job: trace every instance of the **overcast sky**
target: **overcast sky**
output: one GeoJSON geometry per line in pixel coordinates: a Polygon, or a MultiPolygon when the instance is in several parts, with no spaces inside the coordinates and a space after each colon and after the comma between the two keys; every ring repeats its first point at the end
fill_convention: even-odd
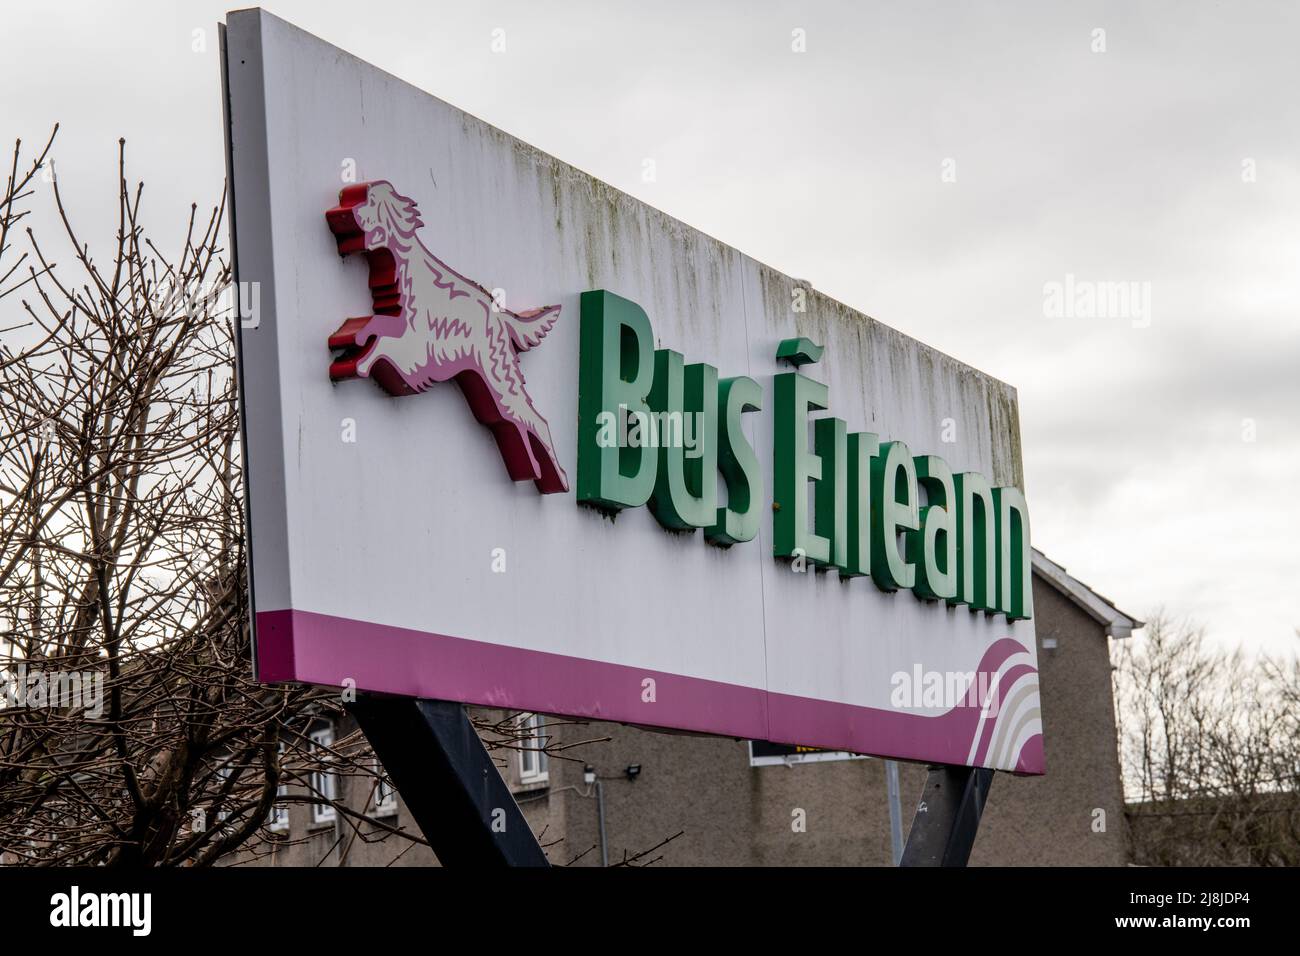
{"type": "MultiPolygon", "coordinates": [[[[1300,5],[1282,2],[767,3],[305,2],[266,3],[272,12],[877,318],[1018,387],[1034,543],[1125,610],[1143,617],[1159,605],[1202,622],[1217,641],[1276,652],[1291,650],[1300,621],[1300,63],[1300,5]],[[1149,283],[1150,313],[1095,317],[1046,315],[1044,286],[1073,280],[1149,283]],[[642,181],[643,159],[655,160],[656,181],[642,181]]],[[[224,180],[216,25],[227,3],[54,2],[7,7],[0,62],[0,140],[40,140],[55,120],[63,124],[56,152],[60,184],[88,238],[111,239],[116,138],[126,136],[132,173],[147,182],[146,218],[155,234],[175,234],[191,202],[213,203],[224,180]]]]}

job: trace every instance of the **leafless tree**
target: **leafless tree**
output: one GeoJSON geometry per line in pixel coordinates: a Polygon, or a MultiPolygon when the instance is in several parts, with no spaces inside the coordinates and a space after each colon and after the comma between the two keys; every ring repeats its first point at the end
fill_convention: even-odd
{"type": "Polygon", "coordinates": [[[1158,613],[1147,625],[1144,640],[1121,643],[1116,674],[1116,694],[1131,834],[1136,862],[1157,865],[1300,865],[1300,658],[1248,658],[1239,651],[1210,650],[1200,629],[1158,613]]]}
{"type": "MultiPolygon", "coordinates": [[[[193,205],[185,234],[167,255],[151,240],[140,219],[144,187],[127,183],[124,143],[120,145],[116,187],[118,229],[102,259],[81,239],[53,176],[49,144],[25,164],[18,143],[0,206],[0,672],[7,704],[0,712],[0,861],[31,864],[209,865],[241,847],[243,860],[266,852],[282,838],[271,825],[277,807],[296,802],[335,807],[340,843],[392,838],[401,845],[425,843],[421,835],[368,814],[369,801],[343,798],[348,791],[370,793],[380,780],[369,749],[358,733],[321,747],[311,731],[343,709],[339,690],[260,685],[252,677],[244,569],[243,501],[228,264],[222,249],[224,203],[203,214],[193,205]],[[45,192],[62,226],[58,256],[28,228],[20,239],[15,228],[45,192]]],[[[481,726],[489,746],[507,751],[524,745],[512,714],[481,726]]]]}

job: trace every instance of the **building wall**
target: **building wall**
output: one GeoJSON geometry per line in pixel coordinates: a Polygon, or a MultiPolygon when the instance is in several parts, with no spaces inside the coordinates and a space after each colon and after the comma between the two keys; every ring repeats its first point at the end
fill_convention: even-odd
{"type": "MultiPolygon", "coordinates": [[[[227,863],[284,866],[437,866],[439,861],[428,847],[384,832],[378,828],[362,827],[369,839],[354,837],[348,824],[313,824],[310,805],[289,803],[289,828],[283,840],[266,840],[259,842],[255,854],[237,853],[227,863]]],[[[519,782],[517,754],[502,751],[497,759],[498,767],[510,782],[521,810],[530,827],[543,843],[563,844],[563,820],[551,813],[556,804],[549,797],[550,788],[526,787],[519,782]]],[[[372,795],[373,781],[369,779],[340,777],[339,795],[351,808],[364,809],[372,795]]],[[[396,814],[381,819],[420,838],[420,831],[398,793],[396,814]]],[[[334,723],[336,742],[358,730],[354,721],[346,718],[334,723]]]]}
{"type": "Polygon", "coordinates": [[[973,865],[1123,865],[1128,859],[1128,842],[1118,753],[1108,640],[1099,625],[1053,587],[1035,575],[1034,586],[1047,774],[1040,777],[1015,778],[1000,774],[995,778],[979,837],[972,853],[973,865]],[[1102,823],[1095,811],[1104,811],[1104,833],[1093,829],[1102,823]],[[1043,641],[1056,638],[1056,648],[1044,648],[1043,641]]]}
{"type": "MultiPolygon", "coordinates": [[[[658,732],[614,724],[590,723],[553,728],[556,744],[609,736],[566,752],[574,760],[551,758],[546,787],[521,788],[517,755],[505,752],[501,762],[523,811],[554,864],[601,865],[597,792],[583,782],[584,762],[595,767],[603,790],[609,862],[658,860],[662,865],[890,865],[891,855],[884,761],[867,758],[751,768],[747,741],[658,732]],[[626,772],[631,765],[641,768],[633,780],[626,772]]],[[[1048,773],[1041,778],[996,774],[971,860],[973,865],[1122,865],[1128,854],[1115,731],[1108,638],[1092,618],[1036,575],[1034,595],[1048,773]],[[1104,830],[1098,830],[1097,809],[1104,811],[1104,830]]],[[[428,865],[436,862],[431,851],[391,837],[378,843],[353,842],[344,865],[386,865],[405,849],[396,865],[428,865]]],[[[332,829],[315,831],[306,844],[282,848],[269,863],[316,866],[335,838],[332,829]]],[[[899,766],[905,836],[927,772],[922,765],[899,766]]],[[[291,807],[291,833],[307,833],[308,807],[291,807]]],[[[414,826],[399,799],[398,824],[414,826]]]]}

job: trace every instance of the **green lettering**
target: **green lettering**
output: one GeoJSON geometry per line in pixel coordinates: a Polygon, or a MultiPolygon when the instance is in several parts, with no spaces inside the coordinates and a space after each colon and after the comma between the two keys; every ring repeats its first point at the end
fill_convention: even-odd
{"type": "Polygon", "coordinates": [[[919,486],[926,491],[928,504],[919,511],[921,530],[906,535],[909,558],[917,567],[914,591],[924,599],[951,599],[957,595],[957,571],[956,500],[953,476],[947,463],[939,456],[915,456],[914,461],[919,486]]]}
{"type": "Polygon", "coordinates": [[[1029,523],[1026,503],[1023,494],[1015,487],[998,487],[992,493],[997,516],[997,570],[999,601],[998,608],[1011,620],[1032,618],[1032,564],[1029,523]]]}
{"type": "Polygon", "coordinates": [[[811,532],[808,525],[808,482],[822,480],[822,459],[808,449],[808,414],[810,410],[825,410],[829,405],[829,391],[826,385],[796,372],[778,373],[774,379],[774,552],[777,557],[793,557],[800,552],[815,564],[826,564],[830,555],[830,540],[811,532]]]}
{"type": "Polygon", "coordinates": [[[993,613],[997,608],[996,565],[996,533],[993,496],[988,480],[978,472],[965,472],[954,475],[954,484],[957,503],[957,597],[950,603],[965,603],[972,609],[993,613]]]}
{"type": "Polygon", "coordinates": [[[644,505],[652,493],[656,480],[657,456],[654,448],[601,444],[598,439],[602,422],[602,412],[615,414],[620,434],[627,417],[648,415],[647,397],[651,389],[654,371],[653,332],[648,317],[639,305],[612,293],[600,290],[582,293],[580,328],[578,461],[577,500],[613,510],[644,505]]]}
{"type": "Polygon", "coordinates": [[[717,509],[716,522],[705,530],[706,539],[723,546],[752,540],[758,533],[761,511],[762,475],[756,454],[743,432],[742,419],[745,412],[761,410],[762,389],[753,379],[741,376],[723,379],[719,384],[718,395],[720,442],[718,453],[718,468],[724,480],[727,496],[727,505],[717,509]]]}
{"type": "Polygon", "coordinates": [[[650,407],[655,414],[659,459],[658,474],[649,504],[652,512],[663,526],[681,530],[709,526],[716,520],[717,500],[717,370],[708,364],[694,364],[683,367],[683,355],[665,348],[654,353],[654,381],[649,400],[650,407]]]}
{"type": "Polygon", "coordinates": [[[890,591],[914,586],[917,568],[907,560],[899,542],[899,532],[917,531],[919,525],[916,470],[906,443],[894,441],[881,444],[878,456],[872,460],[872,514],[873,544],[871,555],[873,581],[883,590],[890,591]]]}
{"type": "Polygon", "coordinates": [[[846,565],[840,573],[845,576],[865,575],[871,573],[871,512],[872,492],[871,472],[872,460],[879,451],[878,435],[871,433],[852,433],[847,437],[847,483],[848,503],[846,565]]]}

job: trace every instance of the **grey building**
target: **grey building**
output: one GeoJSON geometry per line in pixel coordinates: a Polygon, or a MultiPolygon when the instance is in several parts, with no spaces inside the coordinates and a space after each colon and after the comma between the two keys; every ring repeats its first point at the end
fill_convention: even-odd
{"type": "MultiPolygon", "coordinates": [[[[533,728],[553,745],[593,740],[554,757],[535,751],[504,751],[500,764],[522,810],[553,863],[594,866],[630,861],[668,865],[890,865],[892,858],[885,760],[820,753],[757,759],[748,741],[668,733],[599,722],[575,723],[526,714],[533,728]]],[[[1129,855],[1116,735],[1109,640],[1126,638],[1141,625],[1038,551],[1034,553],[1033,583],[1047,771],[1041,778],[996,774],[970,862],[974,865],[1122,865],[1129,855]]],[[[337,821],[312,806],[291,803],[275,818],[278,835],[267,841],[260,862],[275,865],[437,865],[431,850],[378,831],[362,839],[338,839],[337,821]]],[[[397,793],[354,777],[320,783],[339,787],[351,807],[369,806],[391,826],[418,833],[397,793]]],[[[904,837],[925,777],[925,766],[901,764],[900,777],[904,837]]],[[[351,732],[354,727],[320,727],[322,738],[351,732]]]]}

